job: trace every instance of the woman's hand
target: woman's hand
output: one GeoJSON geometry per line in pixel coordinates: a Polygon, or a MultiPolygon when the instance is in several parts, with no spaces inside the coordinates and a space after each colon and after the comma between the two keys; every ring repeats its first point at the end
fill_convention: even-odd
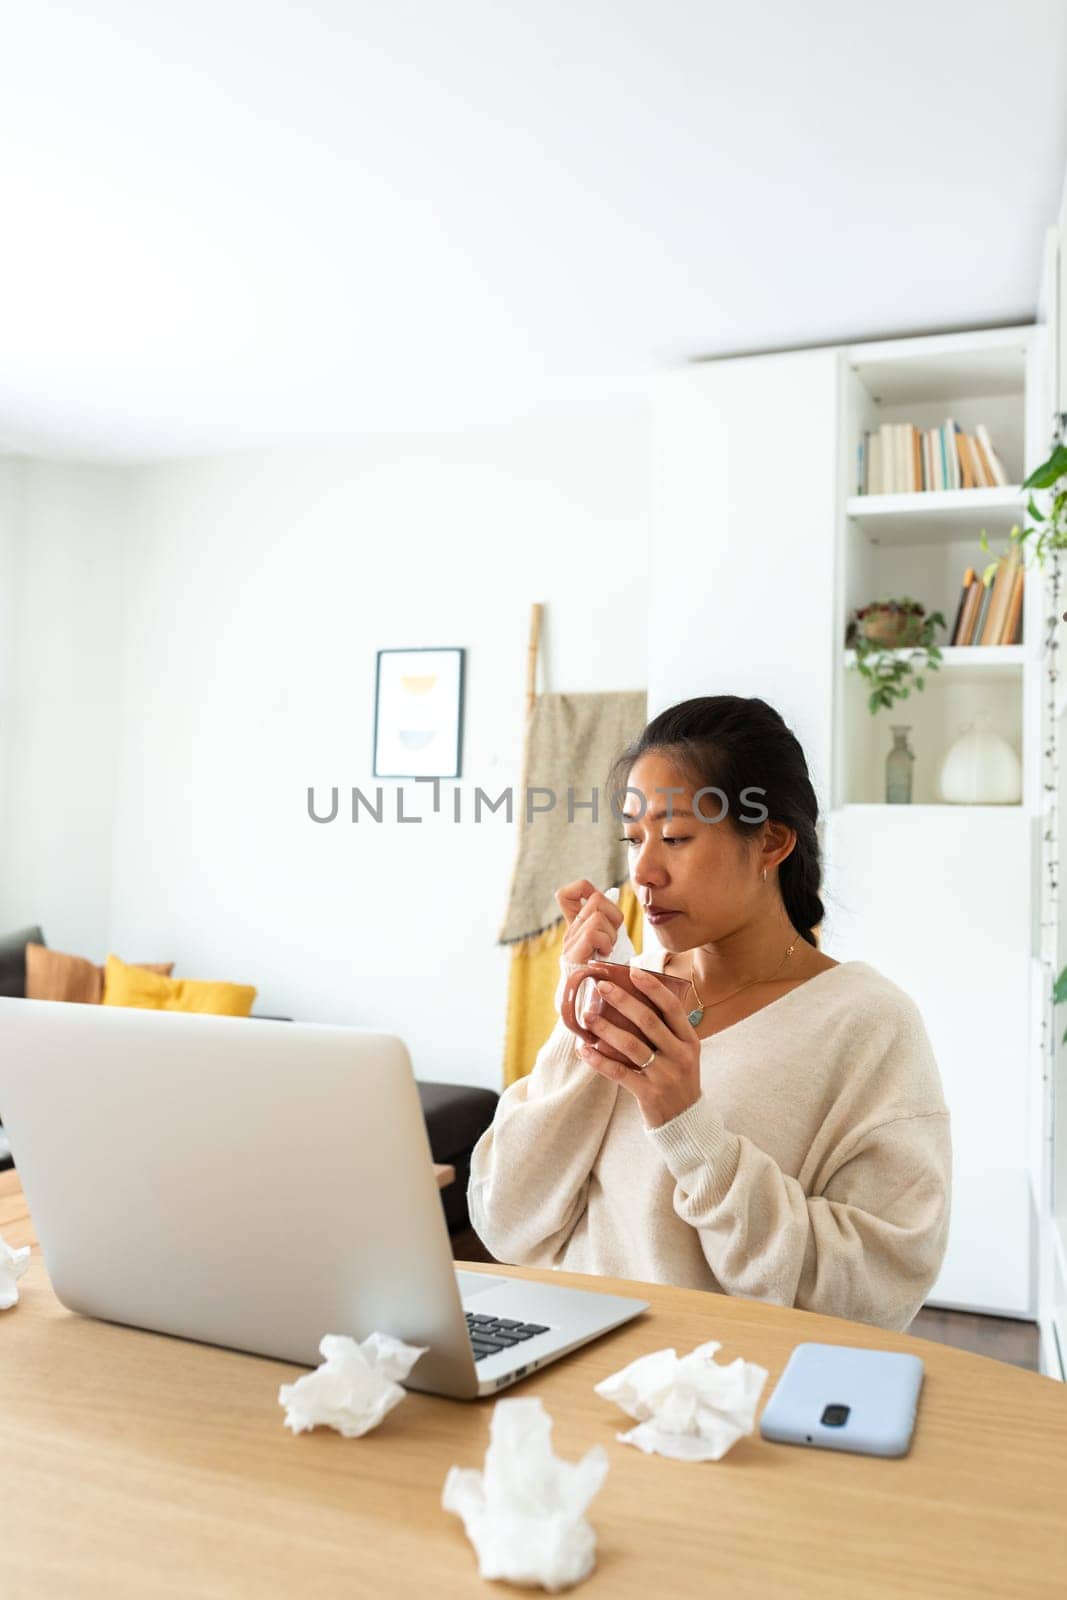
{"type": "Polygon", "coordinates": [[[596,1047],[581,1042],[576,1049],[580,1057],[597,1073],[620,1084],[638,1100],[646,1126],[659,1127],[692,1106],[700,1097],[700,1041],[681,1002],[651,973],[638,966],[630,967],[636,985],[648,993],[649,1004],[635,999],[617,985],[599,982],[596,987],[611,1006],[636,1022],[655,1048],[655,1057],[644,1067],[650,1051],[644,1040],[601,1018],[586,1016],[586,1027],[631,1060],[631,1067],[601,1053],[596,1047]]]}
{"type": "Polygon", "coordinates": [[[591,960],[609,959],[624,917],[616,904],[584,878],[557,890],[555,897],[568,925],[563,941],[562,960],[572,966],[582,965],[591,960]]]}

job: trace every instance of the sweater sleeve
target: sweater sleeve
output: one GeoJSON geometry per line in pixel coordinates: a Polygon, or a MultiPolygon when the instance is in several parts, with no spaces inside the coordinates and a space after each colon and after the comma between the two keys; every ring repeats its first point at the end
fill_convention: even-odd
{"type": "Polygon", "coordinates": [[[500,1098],[493,1121],[472,1151],[468,1201],[473,1227],[496,1259],[518,1265],[552,1266],[585,1210],[592,1171],[615,1106],[619,1085],[596,1074],[578,1056],[574,1037],[560,1020],[539,1052],[530,1074],[510,1086],[500,1098]]]}
{"type": "Polygon", "coordinates": [[[705,1258],[725,1292],[864,1322],[901,1332],[908,1326],[938,1274],[946,1246],[950,1206],[951,1150],[948,1112],[941,1109],[890,1118],[859,1129],[838,1149],[819,1193],[810,1194],[749,1139],[730,1133],[705,1095],[662,1127],[646,1130],[676,1181],[674,1208],[679,1217],[697,1229],[705,1258]]]}

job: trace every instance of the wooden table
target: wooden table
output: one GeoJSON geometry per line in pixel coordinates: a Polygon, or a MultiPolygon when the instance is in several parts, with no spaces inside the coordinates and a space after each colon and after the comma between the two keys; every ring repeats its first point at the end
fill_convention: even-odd
{"type": "MultiPolygon", "coordinates": [[[[957,1350],[845,1322],[726,1297],[553,1273],[551,1281],[640,1293],[653,1305],[650,1315],[532,1376],[510,1393],[541,1396],[554,1419],[555,1448],[571,1460],[599,1441],[608,1451],[611,1470],[589,1513],[598,1539],[598,1568],[579,1592],[612,1600],[723,1596],[733,1600],[839,1600],[1062,1596],[1067,1592],[1067,1388],[1048,1379],[957,1350]],[[671,1344],[683,1351],[710,1337],[722,1340],[721,1360],[740,1354],[770,1369],[766,1398],[792,1347],[803,1338],[915,1351],[927,1365],[912,1453],[890,1461],[742,1440],[720,1463],[686,1464],[646,1456],[614,1441],[627,1419],[593,1393],[593,1384],[640,1354],[671,1344]]],[[[301,1369],[80,1318],[58,1305],[36,1250],[14,1309],[0,1314],[0,1587],[6,1600],[276,1597],[475,1596],[516,1592],[483,1585],[461,1523],[439,1506],[449,1465],[482,1466],[492,1402],[460,1403],[412,1393],[374,1434],[355,1441],[321,1429],[295,1438],[284,1427],[277,1389],[301,1369]]],[[[31,1225],[12,1173],[0,1176],[0,1228],[9,1244],[33,1243],[31,1225]]]]}

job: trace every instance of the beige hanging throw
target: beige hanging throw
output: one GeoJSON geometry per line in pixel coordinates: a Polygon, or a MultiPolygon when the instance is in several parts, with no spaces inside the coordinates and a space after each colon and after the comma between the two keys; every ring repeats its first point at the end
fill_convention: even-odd
{"type": "Polygon", "coordinates": [[[527,662],[527,719],[522,783],[514,801],[518,846],[505,918],[497,941],[503,945],[524,939],[561,921],[555,889],[582,876],[604,889],[624,882],[627,877],[627,849],[619,840],[620,826],[611,813],[606,781],[613,759],[642,732],[647,717],[646,691],[558,694],[536,693],[536,671],[543,607],[534,605],[527,662]],[[597,821],[588,806],[597,791],[597,821]]]}

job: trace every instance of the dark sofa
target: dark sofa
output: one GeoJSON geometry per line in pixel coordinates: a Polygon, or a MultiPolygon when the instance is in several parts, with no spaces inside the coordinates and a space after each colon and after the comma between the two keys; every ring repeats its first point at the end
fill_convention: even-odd
{"type": "MultiPolygon", "coordinates": [[[[25,948],[28,943],[45,943],[40,927],[27,927],[0,938],[0,996],[21,997],[25,996],[26,974],[25,948]]],[[[10,1168],[13,1164],[8,1141],[0,1121],[0,1171],[10,1168]]]]}

